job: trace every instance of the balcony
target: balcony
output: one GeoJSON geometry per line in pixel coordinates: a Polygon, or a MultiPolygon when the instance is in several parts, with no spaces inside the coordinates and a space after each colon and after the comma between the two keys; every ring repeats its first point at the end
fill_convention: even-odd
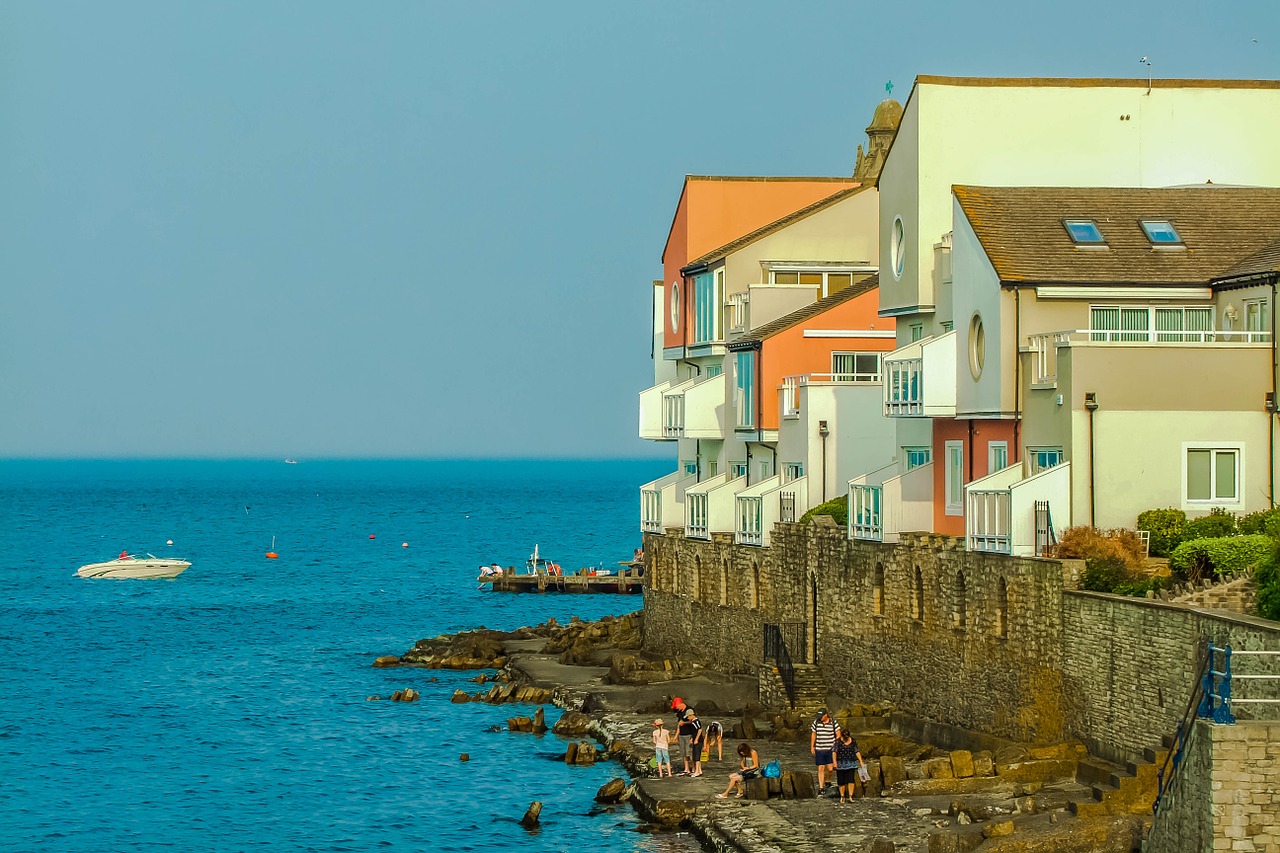
{"type": "Polygon", "coordinates": [[[687,488],[696,483],[696,476],[677,471],[642,486],[640,490],[641,508],[641,531],[660,534],[669,528],[679,528],[685,524],[685,495],[687,488]]]}
{"type": "Polygon", "coordinates": [[[883,363],[884,412],[888,417],[954,417],[956,408],[956,333],[952,331],[942,335],[911,343],[885,356],[883,363]]]}
{"type": "Polygon", "coordinates": [[[933,523],[933,495],[932,462],[899,474],[899,464],[896,462],[879,470],[849,481],[849,538],[893,543],[898,541],[900,532],[931,531],[933,523]]]}
{"type": "MultiPolygon", "coordinates": [[[[1061,350],[1092,346],[1108,347],[1112,350],[1150,351],[1155,360],[1178,349],[1191,350],[1202,354],[1207,351],[1269,349],[1271,334],[1263,331],[1205,330],[1159,330],[1143,329],[1126,331],[1097,329],[1083,329],[1052,332],[1029,336],[1027,350],[1030,359],[1031,385],[1033,389],[1056,389],[1060,370],[1061,350]]],[[[1142,357],[1135,352],[1127,357],[1142,357]]]]}
{"type": "Polygon", "coordinates": [[[881,373],[813,373],[783,377],[779,390],[779,410],[781,419],[798,420],[801,413],[802,388],[811,385],[834,383],[841,385],[876,385],[881,383],[881,373]]]}
{"type": "Polygon", "coordinates": [[[725,328],[729,334],[743,334],[751,328],[750,321],[750,296],[749,291],[742,291],[728,294],[725,304],[725,317],[724,322],[725,328]]]}
{"type": "Polygon", "coordinates": [[[685,534],[688,538],[709,539],[712,533],[731,533],[735,530],[736,495],[745,483],[745,477],[732,478],[727,472],[688,487],[685,492],[685,534]]]}
{"type": "Polygon", "coordinates": [[[740,544],[768,547],[774,525],[779,522],[794,522],[808,507],[807,478],[800,477],[785,483],[780,475],[775,475],[739,492],[736,497],[737,503],[737,528],[735,532],[735,541],[740,544]]]}
{"type": "Polygon", "coordinates": [[[723,437],[723,415],[725,406],[726,378],[724,373],[708,377],[697,377],[679,382],[670,381],[640,392],[640,437],[657,440],[672,440],[682,438],[715,439],[723,437]]]}
{"type": "Polygon", "coordinates": [[[1009,554],[1017,556],[1047,556],[1061,534],[1071,523],[1071,496],[1070,463],[1064,463],[1023,478],[1023,466],[1019,463],[974,481],[965,487],[966,517],[966,541],[968,550],[1009,554]]]}

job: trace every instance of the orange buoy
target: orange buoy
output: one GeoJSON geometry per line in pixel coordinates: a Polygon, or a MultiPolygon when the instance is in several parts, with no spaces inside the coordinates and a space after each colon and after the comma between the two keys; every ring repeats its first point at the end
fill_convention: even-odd
{"type": "Polygon", "coordinates": [[[370,534],[368,538],[372,540],[376,538],[374,534],[370,534]]]}
{"type": "Polygon", "coordinates": [[[278,559],[278,554],[273,551],[267,551],[265,557],[268,559],[278,559]]]}

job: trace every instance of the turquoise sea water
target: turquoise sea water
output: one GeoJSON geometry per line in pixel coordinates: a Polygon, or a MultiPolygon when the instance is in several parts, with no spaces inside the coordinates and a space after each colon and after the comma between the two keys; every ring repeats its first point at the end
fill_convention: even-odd
{"type": "Polygon", "coordinates": [[[593,811],[591,795],[618,767],[574,768],[551,759],[564,745],[555,737],[485,732],[508,717],[511,707],[449,704],[449,695],[475,673],[371,668],[374,657],[402,652],[422,637],[478,625],[499,628],[636,610],[639,597],[493,594],[475,589],[478,563],[520,563],[535,544],[566,567],[615,563],[638,547],[637,486],[665,472],[661,462],[278,462],[0,462],[0,529],[3,539],[4,596],[0,608],[0,850],[151,851],[565,850],[587,844],[602,850],[695,850],[684,837],[640,835],[631,809],[593,811]],[[187,557],[194,565],[173,580],[85,580],[73,575],[79,565],[111,558],[123,550],[187,557]],[[515,822],[534,798],[545,802],[542,830],[530,834],[515,822]],[[365,701],[406,686],[421,690],[423,701],[411,704],[365,701]],[[273,535],[279,560],[264,559],[273,535]]]}

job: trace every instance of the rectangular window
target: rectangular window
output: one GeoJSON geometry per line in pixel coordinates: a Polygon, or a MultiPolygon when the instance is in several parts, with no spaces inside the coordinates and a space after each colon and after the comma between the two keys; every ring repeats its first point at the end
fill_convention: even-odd
{"type": "Polygon", "coordinates": [[[1214,315],[1212,306],[1129,307],[1113,306],[1090,306],[1090,340],[1106,342],[1204,342],[1213,340],[1214,315]]]}
{"type": "Polygon", "coordinates": [[[805,285],[813,288],[816,298],[820,299],[846,289],[853,284],[853,272],[794,271],[783,271],[775,270],[770,272],[770,282],[776,284],[805,285]]]}
{"type": "Polygon", "coordinates": [[[950,332],[954,330],[954,321],[943,321],[941,325],[944,332],[950,332]]]}
{"type": "Polygon", "coordinates": [[[731,462],[730,464],[731,478],[736,479],[747,476],[747,463],[743,462],[731,462]]]}
{"type": "Polygon", "coordinates": [[[1190,503],[1236,503],[1240,501],[1240,448],[1191,447],[1186,449],[1186,500],[1190,503]]]}
{"type": "Polygon", "coordinates": [[[754,351],[748,351],[737,352],[735,371],[735,379],[737,411],[737,420],[736,425],[741,428],[752,428],[755,424],[754,388],[755,384],[754,361],[754,351]]]}
{"type": "Polygon", "coordinates": [[[924,336],[924,328],[923,324],[910,324],[910,336],[911,342],[916,342],[922,340],[924,336]]]}
{"type": "Polygon", "coordinates": [[[682,469],[685,476],[695,476],[697,473],[697,464],[696,460],[686,460],[681,463],[682,469]]]}
{"type": "Polygon", "coordinates": [[[1008,466],[1008,441],[988,442],[988,473],[992,474],[1002,470],[1008,466]]]}
{"type": "Polygon", "coordinates": [[[714,460],[709,460],[703,465],[703,469],[705,470],[707,478],[715,477],[718,473],[718,461],[714,460]]]}
{"type": "Polygon", "coordinates": [[[706,368],[706,377],[711,378],[721,375],[723,372],[723,365],[714,365],[706,368]]]}
{"type": "Polygon", "coordinates": [[[963,472],[964,454],[962,441],[946,441],[944,446],[946,459],[945,478],[945,515],[963,515],[963,472]]]}
{"type": "Polygon", "coordinates": [[[704,273],[697,276],[694,283],[695,293],[695,343],[704,343],[719,340],[719,321],[721,310],[719,295],[719,287],[722,280],[722,272],[718,270],[716,274],[704,273]]]}
{"type": "Polygon", "coordinates": [[[784,482],[790,482],[803,476],[803,464],[799,463],[789,463],[785,465],[784,478],[784,482]]]}
{"type": "Polygon", "coordinates": [[[1268,309],[1268,301],[1264,299],[1253,299],[1244,301],[1245,330],[1249,332],[1270,332],[1270,325],[1268,309]]]}
{"type": "Polygon", "coordinates": [[[1166,220],[1142,220],[1141,225],[1148,238],[1153,245],[1164,246],[1178,246],[1182,245],[1182,240],[1172,223],[1166,220]]]}
{"type": "Polygon", "coordinates": [[[1047,448],[1028,448],[1028,457],[1031,463],[1031,470],[1032,474],[1057,466],[1063,461],[1063,450],[1059,447],[1051,447],[1047,448]]]}
{"type": "Polygon", "coordinates": [[[1105,240],[1094,220],[1064,220],[1063,224],[1074,243],[1078,245],[1105,245],[1105,240]]]}
{"type": "Polygon", "coordinates": [[[931,459],[931,448],[927,447],[904,447],[903,449],[906,462],[906,470],[910,471],[915,468],[920,467],[929,463],[931,459]]]}
{"type": "Polygon", "coordinates": [[[833,381],[850,382],[880,382],[881,358],[881,353],[836,352],[832,354],[832,362],[831,371],[833,381]]]}

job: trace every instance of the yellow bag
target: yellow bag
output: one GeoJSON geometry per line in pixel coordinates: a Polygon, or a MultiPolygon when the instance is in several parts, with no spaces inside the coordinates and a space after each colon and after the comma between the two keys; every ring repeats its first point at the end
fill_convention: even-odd
{"type": "Polygon", "coordinates": [[[700,760],[703,761],[709,761],[709,749],[703,749],[700,760]]]}

